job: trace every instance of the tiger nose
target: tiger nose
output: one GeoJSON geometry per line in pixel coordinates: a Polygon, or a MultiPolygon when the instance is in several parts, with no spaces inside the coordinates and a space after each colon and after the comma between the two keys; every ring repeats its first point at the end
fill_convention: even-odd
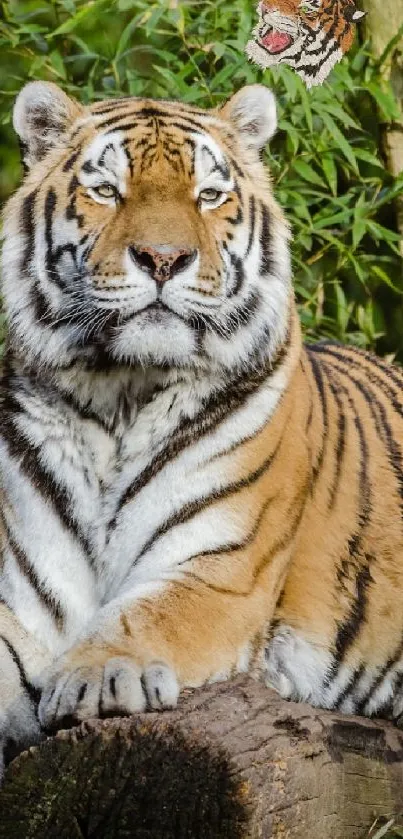
{"type": "Polygon", "coordinates": [[[180,248],[174,249],[164,246],[145,246],[133,245],[129,248],[131,257],[135,264],[144,271],[150,274],[157,283],[161,285],[172,278],[176,274],[184,270],[196,259],[197,251],[193,249],[180,248]]]}

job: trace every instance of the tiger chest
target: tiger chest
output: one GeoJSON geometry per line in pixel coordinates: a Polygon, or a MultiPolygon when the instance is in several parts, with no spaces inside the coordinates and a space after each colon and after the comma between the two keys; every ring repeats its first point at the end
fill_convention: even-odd
{"type": "Polygon", "coordinates": [[[137,574],[140,580],[149,579],[154,573],[156,563],[151,563],[145,573],[147,545],[154,535],[184,502],[191,486],[193,491],[197,483],[197,469],[187,463],[187,451],[178,456],[174,455],[175,440],[182,413],[176,389],[170,389],[141,409],[132,411],[132,417],[110,432],[95,421],[74,418],[68,434],[60,444],[59,461],[59,476],[63,477],[70,494],[73,514],[87,533],[92,549],[94,567],[98,570],[101,593],[116,591],[129,572],[137,574]]]}

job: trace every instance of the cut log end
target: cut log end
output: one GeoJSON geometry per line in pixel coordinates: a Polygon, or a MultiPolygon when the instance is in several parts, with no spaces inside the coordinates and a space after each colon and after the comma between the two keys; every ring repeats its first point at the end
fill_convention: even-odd
{"type": "Polygon", "coordinates": [[[102,721],[95,720],[56,735],[17,757],[8,769],[0,797],[0,839],[44,839],[58,836],[62,839],[124,839],[254,839],[270,837],[280,839],[363,839],[376,816],[400,813],[403,808],[403,734],[388,723],[347,717],[284,701],[266,687],[247,679],[240,679],[186,694],[175,711],[102,721]]]}

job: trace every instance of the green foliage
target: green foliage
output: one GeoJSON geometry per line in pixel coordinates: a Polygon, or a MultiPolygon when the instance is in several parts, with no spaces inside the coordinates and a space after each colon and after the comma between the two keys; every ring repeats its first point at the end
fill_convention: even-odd
{"type": "Polygon", "coordinates": [[[297,75],[286,66],[263,72],[248,62],[243,51],[255,22],[254,0],[97,0],[3,0],[0,21],[0,173],[0,197],[7,197],[19,180],[18,146],[9,124],[13,98],[26,80],[37,78],[52,80],[85,102],[122,94],[176,98],[208,107],[216,105],[245,83],[262,81],[275,90],[279,103],[280,128],[268,154],[277,196],[293,227],[295,283],[305,333],[309,339],[327,336],[403,357],[403,280],[393,202],[403,191],[403,178],[395,180],[386,172],[380,153],[379,121],[390,122],[398,118],[397,106],[365,44],[343,60],[323,86],[308,93],[297,75]]]}
{"type": "Polygon", "coordinates": [[[394,818],[380,818],[374,823],[366,839],[403,839],[403,824],[399,826],[394,818]]]}

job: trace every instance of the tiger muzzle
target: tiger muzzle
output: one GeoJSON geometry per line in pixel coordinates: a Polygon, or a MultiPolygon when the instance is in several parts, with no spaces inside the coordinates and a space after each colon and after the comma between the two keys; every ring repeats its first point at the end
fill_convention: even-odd
{"type": "Polygon", "coordinates": [[[132,245],[129,249],[130,255],[135,264],[142,270],[147,273],[155,280],[159,286],[171,279],[177,274],[183,271],[193,263],[197,255],[197,250],[193,249],[180,248],[171,250],[164,246],[157,247],[132,245]]]}

